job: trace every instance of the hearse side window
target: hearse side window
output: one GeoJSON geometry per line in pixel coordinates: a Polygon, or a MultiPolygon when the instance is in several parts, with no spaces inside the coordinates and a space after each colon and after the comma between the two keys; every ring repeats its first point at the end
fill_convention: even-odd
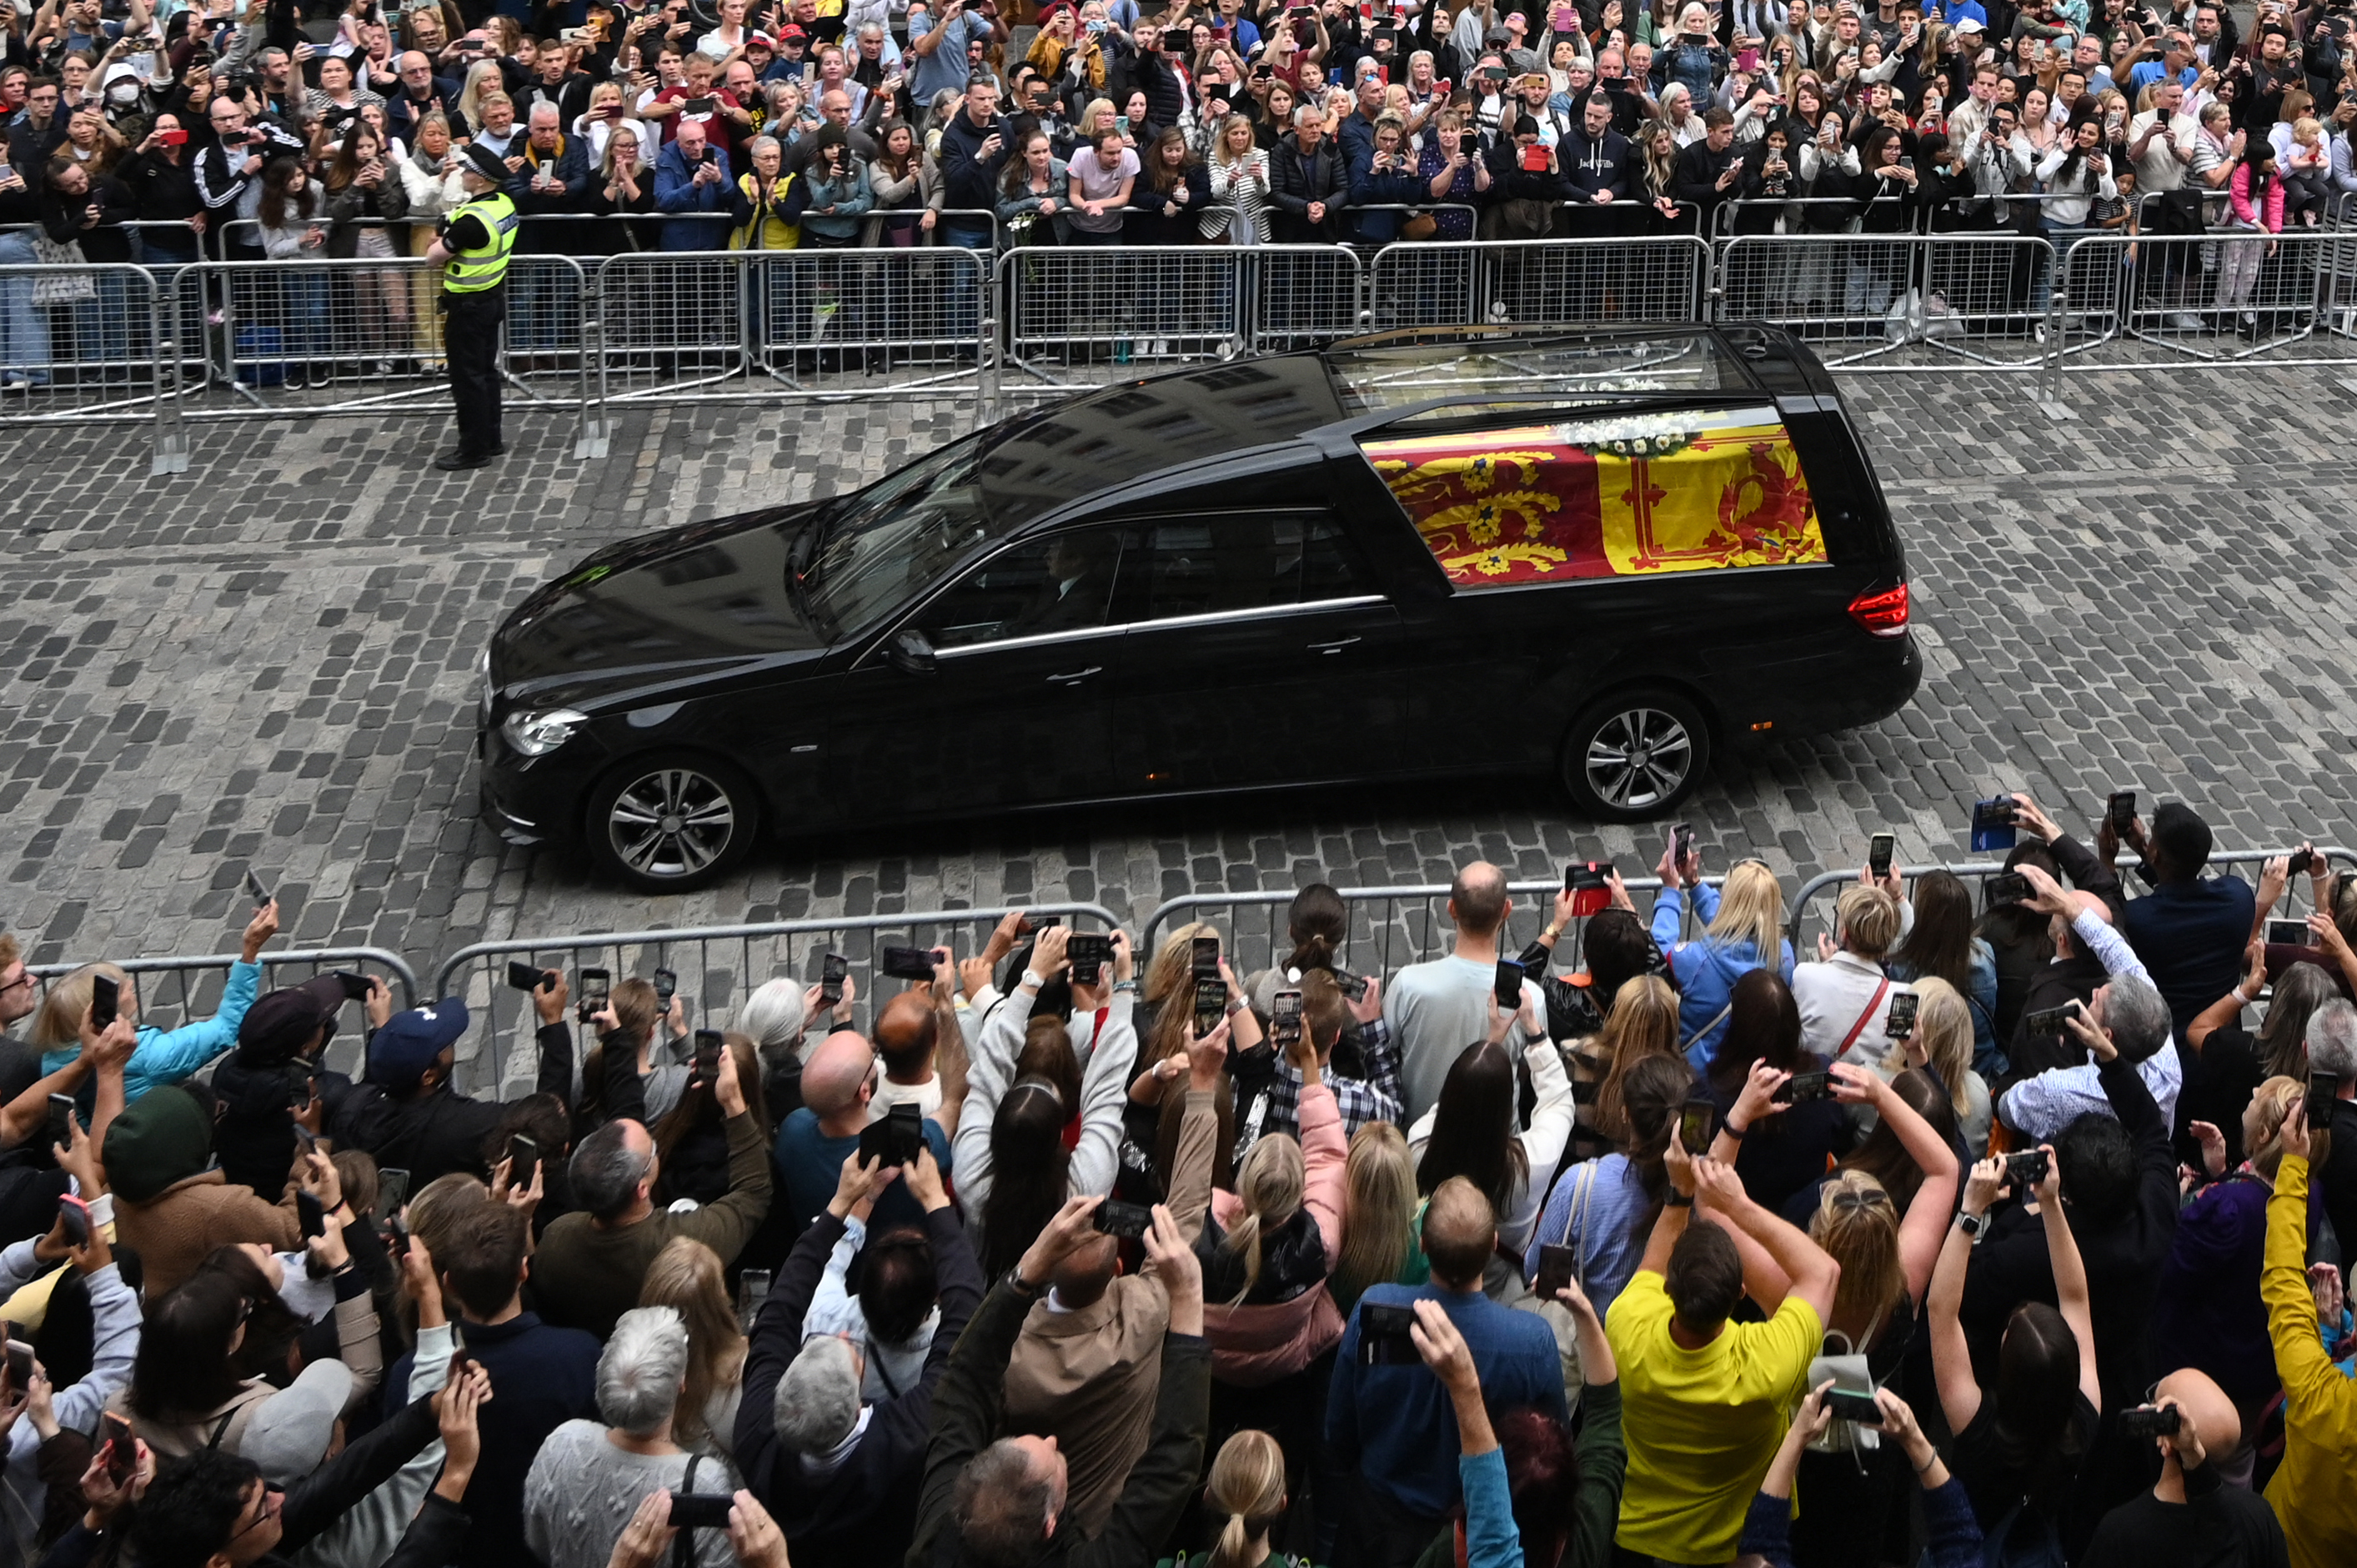
{"type": "Polygon", "coordinates": [[[1362,449],[1457,588],[1463,591],[1547,582],[1825,563],[1828,557],[1818,517],[1798,456],[1775,409],[1755,407],[1608,414],[1368,440],[1362,449]]]}
{"type": "Polygon", "coordinates": [[[1006,550],[974,569],[915,618],[937,650],[1023,638],[1103,627],[1121,551],[1118,528],[1102,527],[1056,534],[1006,550]]]}
{"type": "Polygon", "coordinates": [[[1148,525],[1148,620],[1277,607],[1360,594],[1329,521],[1316,512],[1237,513],[1167,520],[1148,525]]]}

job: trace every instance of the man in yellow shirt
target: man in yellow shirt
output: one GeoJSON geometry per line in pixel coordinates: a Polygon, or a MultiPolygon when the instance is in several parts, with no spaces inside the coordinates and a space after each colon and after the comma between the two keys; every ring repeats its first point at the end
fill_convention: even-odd
{"type": "Polygon", "coordinates": [[[1673,1186],[1634,1276],[1609,1310],[1607,1332],[1620,1375],[1628,1470],[1615,1542],[1624,1551],[1677,1564],[1722,1564],[1735,1555],[1751,1500],[1785,1434],[1789,1414],[1806,1391],[1806,1370],[1820,1349],[1840,1266],[1803,1232],[1749,1200],[1731,1165],[1689,1155],[1674,1134],[1666,1157],[1673,1186]],[[1733,1325],[1727,1318],[1746,1291],[1749,1262],[1753,1294],[1765,1303],[1790,1282],[1768,1322],[1733,1325]],[[1725,1226],[1741,1233],[1752,1246],[1739,1248],[1725,1226]],[[1705,1218],[1690,1225],[1699,1197],[1705,1218]]]}
{"type": "Polygon", "coordinates": [[[2319,1338],[2317,1309],[2305,1268],[2309,1179],[2309,1136],[2303,1101],[2287,1107],[2280,1135],[2285,1153],[2268,1205],[2261,1289],[2276,1366],[2286,1396],[2284,1457],[2265,1492],[2287,1538],[2292,1568],[2343,1568],[2357,1561],[2357,1491],[2348,1478],[2357,1461],[2357,1382],[2341,1375],[2319,1338]]]}

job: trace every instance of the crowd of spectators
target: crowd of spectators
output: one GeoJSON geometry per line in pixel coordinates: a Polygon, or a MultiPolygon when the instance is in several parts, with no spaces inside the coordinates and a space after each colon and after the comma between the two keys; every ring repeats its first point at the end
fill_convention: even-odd
{"type": "Polygon", "coordinates": [[[1009,914],[974,954],[932,949],[930,978],[764,982],[713,1030],[660,972],[575,996],[565,972],[531,971],[533,1091],[502,1102],[456,1087],[469,1010],[454,997],[397,1012],[383,983],[336,973],[264,992],[275,905],[254,914],[214,1015],[166,1031],[143,1023],[135,977],[102,961],[36,983],[1,937],[0,1086],[0,1429],[8,1552],[44,1567],[569,1568],[819,1564],[1617,1565],[1753,1563],[2233,1568],[2357,1562],[2357,1362],[2342,1237],[2357,1236],[2357,879],[2298,854],[2267,860],[2257,883],[2206,872],[2210,830],[2179,802],[2082,842],[2018,796],[2019,842],[1982,909],[1951,873],[1864,868],[1811,955],[1785,941],[1773,875],[1749,859],[1715,876],[1674,836],[1648,916],[1612,873],[1595,908],[1567,882],[1537,940],[1510,954],[1504,874],[1468,864],[1449,889],[1450,950],[1382,976],[1350,971],[1345,901],[1322,884],[1294,897],[1283,957],[1239,976],[1211,925],[1180,926],[1156,947],[1009,914]],[[2317,914],[2269,921],[2302,874],[2317,914]]]}
{"type": "MultiPolygon", "coordinates": [[[[1134,0],[749,0],[536,3],[522,18],[455,5],[222,0],[199,7],[128,0],[47,0],[32,13],[0,5],[1,225],[0,263],[377,258],[424,254],[435,220],[463,199],[457,171],[469,143],[499,153],[524,224],[521,252],[594,258],[637,251],[1225,244],[1485,238],[1984,231],[2035,234],[2249,232],[2169,267],[2182,327],[2228,324],[2254,301],[2280,231],[2331,222],[2357,181],[2351,6],[2260,0],[2245,31],[2232,7],[2204,0],[1577,0],[1525,9],[1375,0],[1191,0],[1148,13],[1134,0]]],[[[436,346],[428,285],[359,269],[314,274],[268,307],[290,360],[409,360],[436,346]],[[316,338],[325,303],[339,335],[316,338]]],[[[56,309],[72,310],[82,358],[124,347],[103,280],[38,287],[23,278],[0,298],[0,362],[22,383],[56,309]]],[[[1736,290],[1745,309],[1874,308],[1906,280],[1870,262],[1782,267],[1736,290]]],[[[2047,285],[2024,263],[2005,285],[2020,304],[2047,285]]],[[[554,306],[519,302],[527,339],[554,306]]]]}

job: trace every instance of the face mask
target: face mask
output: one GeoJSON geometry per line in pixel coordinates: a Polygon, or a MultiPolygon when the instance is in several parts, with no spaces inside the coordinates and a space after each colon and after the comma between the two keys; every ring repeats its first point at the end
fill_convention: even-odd
{"type": "Polygon", "coordinates": [[[135,101],[140,91],[136,82],[124,81],[108,88],[107,97],[110,102],[119,104],[128,104],[135,101]]]}

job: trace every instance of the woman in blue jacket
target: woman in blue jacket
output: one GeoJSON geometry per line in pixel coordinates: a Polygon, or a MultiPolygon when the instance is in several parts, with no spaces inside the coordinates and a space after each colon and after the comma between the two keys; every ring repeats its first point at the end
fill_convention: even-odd
{"type": "MultiPolygon", "coordinates": [[[[1405,150],[1405,130],[1403,120],[1388,113],[1378,119],[1372,137],[1362,149],[1353,154],[1349,168],[1349,199],[1351,207],[1415,205],[1430,201],[1428,184],[1415,173],[1415,157],[1405,150]]],[[[1357,242],[1366,244],[1383,244],[1399,237],[1406,215],[1394,209],[1354,213],[1357,242]]]]}
{"type": "Polygon", "coordinates": [[[1717,81],[1727,74],[1727,52],[1714,34],[1708,8],[1698,0],[1692,0],[1681,7],[1677,33],[1658,44],[1649,77],[1656,98],[1670,81],[1683,82],[1690,91],[1696,105],[1707,106],[1712,102],[1717,81]]]}
{"type": "MultiPolygon", "coordinates": [[[[240,1025],[257,995],[261,979],[258,953],[279,929],[274,898],[255,913],[243,932],[240,960],[230,967],[221,1005],[211,1018],[167,1031],[141,1025],[136,1031],[136,1047],[124,1072],[125,1102],[133,1102],[152,1089],[179,1081],[237,1044],[240,1025]]],[[[33,1029],[32,1043],[43,1051],[41,1071],[45,1077],[69,1065],[79,1055],[81,1026],[90,1011],[94,980],[102,975],[117,983],[117,1015],[138,1022],[137,994],[131,977],[113,963],[86,964],[48,990],[33,1029]]]]}
{"type": "Polygon", "coordinates": [[[1699,854],[1690,854],[1682,866],[1666,849],[1658,869],[1663,885],[1653,907],[1651,934],[1667,959],[1673,980],[1680,991],[1680,1033],[1689,1065],[1698,1075],[1706,1069],[1726,1027],[1735,983],[1748,971],[1768,966],[1767,954],[1773,953],[1777,974],[1789,983],[1793,972],[1793,950],[1783,936],[1783,897],[1774,875],[1763,863],[1748,859],[1731,867],[1721,890],[1701,883],[1699,854]],[[1704,935],[1691,941],[1677,941],[1688,899],[1707,927],[1704,935]]]}

